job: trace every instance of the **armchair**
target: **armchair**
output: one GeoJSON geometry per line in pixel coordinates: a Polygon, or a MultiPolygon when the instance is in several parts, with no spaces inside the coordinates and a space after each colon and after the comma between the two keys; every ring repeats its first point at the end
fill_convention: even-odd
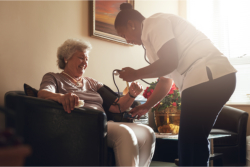
{"type": "Polygon", "coordinates": [[[20,91],[10,91],[5,94],[5,107],[12,109],[14,113],[7,114],[6,124],[10,127],[14,127],[18,135],[23,136],[25,144],[29,144],[32,148],[32,155],[26,159],[25,165],[40,166],[106,166],[114,164],[114,155],[111,149],[107,147],[107,120],[106,115],[104,112],[87,108],[74,109],[71,114],[66,113],[61,105],[54,101],[41,99],[39,98],[26,96],[24,92],[20,91]]]}
{"type": "Polygon", "coordinates": [[[221,112],[218,117],[216,122],[211,132],[211,134],[230,134],[231,136],[229,137],[214,139],[214,152],[217,153],[223,153],[223,164],[226,166],[234,165],[232,166],[246,165],[246,132],[248,117],[248,113],[242,110],[227,106],[224,106],[221,112]]]}

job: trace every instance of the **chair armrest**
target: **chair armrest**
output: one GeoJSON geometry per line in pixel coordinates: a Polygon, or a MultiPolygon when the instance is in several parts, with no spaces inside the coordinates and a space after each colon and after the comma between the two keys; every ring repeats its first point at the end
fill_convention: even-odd
{"type": "Polygon", "coordinates": [[[243,165],[243,167],[246,163],[246,133],[248,117],[248,113],[242,110],[227,106],[224,106],[214,126],[212,131],[216,132],[223,132],[231,134],[231,136],[230,137],[214,139],[215,151],[223,153],[225,156],[224,161],[227,165],[231,164],[239,166],[243,165]]]}
{"type": "Polygon", "coordinates": [[[216,139],[217,143],[217,144],[224,145],[229,145],[229,143],[232,145],[239,145],[239,147],[243,150],[245,150],[246,142],[246,133],[248,117],[248,113],[242,110],[227,106],[224,106],[220,114],[219,115],[217,120],[211,132],[222,131],[226,133],[231,134],[231,137],[223,139],[216,139]]]}
{"type": "Polygon", "coordinates": [[[227,106],[224,106],[221,112],[218,117],[216,122],[213,128],[217,129],[221,129],[231,131],[238,134],[239,133],[243,130],[246,130],[246,127],[248,119],[248,113],[242,110],[227,106]]]}
{"type": "Polygon", "coordinates": [[[17,123],[17,132],[23,136],[26,143],[31,145],[33,149],[32,157],[27,161],[26,165],[40,165],[38,166],[55,165],[59,166],[64,165],[71,166],[75,165],[80,166],[88,166],[93,165],[95,166],[106,165],[107,153],[107,121],[105,112],[87,108],[78,108],[73,110],[70,114],[66,113],[61,105],[55,101],[42,99],[34,97],[30,97],[23,95],[23,92],[11,91],[13,92],[7,92],[5,96],[5,106],[15,111],[17,123]]]}

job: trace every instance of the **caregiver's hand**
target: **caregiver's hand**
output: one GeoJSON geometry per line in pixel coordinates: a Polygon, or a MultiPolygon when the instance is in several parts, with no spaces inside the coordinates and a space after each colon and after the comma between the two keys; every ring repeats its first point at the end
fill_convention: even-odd
{"type": "Polygon", "coordinates": [[[119,77],[125,81],[130,82],[134,81],[140,78],[137,78],[137,71],[132,68],[128,67],[126,67],[122,69],[119,73],[120,74],[119,77]]]}
{"type": "Polygon", "coordinates": [[[148,107],[144,104],[140,105],[136,107],[129,111],[129,113],[131,113],[133,118],[134,116],[138,115],[137,119],[140,119],[141,116],[146,114],[150,109],[150,107],[148,107]]]}

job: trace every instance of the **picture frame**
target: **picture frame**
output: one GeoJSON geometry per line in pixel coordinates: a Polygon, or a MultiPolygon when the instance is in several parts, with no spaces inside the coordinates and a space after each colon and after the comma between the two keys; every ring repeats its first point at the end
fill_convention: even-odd
{"type": "Polygon", "coordinates": [[[89,0],[90,12],[90,36],[101,39],[116,43],[128,45],[132,45],[133,44],[128,44],[125,39],[119,36],[118,35],[114,27],[114,22],[117,14],[119,13],[120,9],[120,4],[125,3],[130,3],[133,7],[134,9],[134,0],[114,0],[110,1],[98,0],[91,0],[90,2],[89,0]]]}

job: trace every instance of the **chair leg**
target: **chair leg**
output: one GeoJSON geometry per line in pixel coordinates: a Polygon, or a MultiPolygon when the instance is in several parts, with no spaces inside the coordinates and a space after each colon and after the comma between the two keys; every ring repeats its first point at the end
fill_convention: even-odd
{"type": "Polygon", "coordinates": [[[179,166],[179,159],[175,159],[175,165],[178,166],[179,166]]]}

